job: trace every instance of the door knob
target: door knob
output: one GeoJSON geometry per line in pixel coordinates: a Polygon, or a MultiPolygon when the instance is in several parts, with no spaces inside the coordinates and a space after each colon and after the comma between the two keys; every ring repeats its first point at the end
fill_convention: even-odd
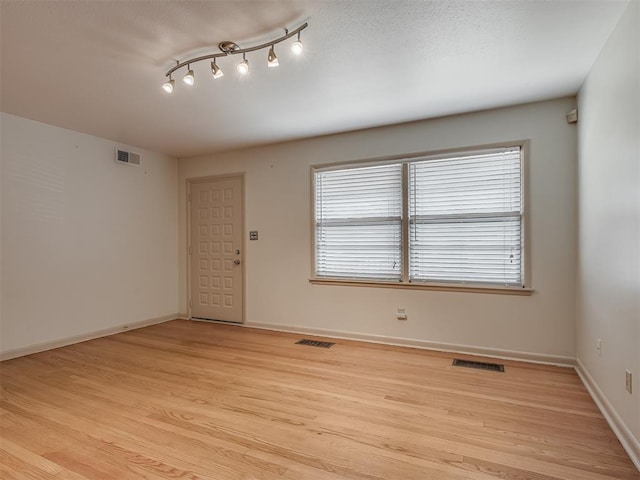
{"type": "Polygon", "coordinates": [[[242,262],[238,259],[235,259],[233,263],[236,265],[238,265],[242,262]]]}

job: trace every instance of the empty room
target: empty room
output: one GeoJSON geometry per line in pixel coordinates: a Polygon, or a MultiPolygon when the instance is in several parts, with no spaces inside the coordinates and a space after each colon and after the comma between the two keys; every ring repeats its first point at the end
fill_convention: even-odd
{"type": "Polygon", "coordinates": [[[640,0],[0,0],[0,478],[8,480],[278,480],[640,480],[640,0]]]}

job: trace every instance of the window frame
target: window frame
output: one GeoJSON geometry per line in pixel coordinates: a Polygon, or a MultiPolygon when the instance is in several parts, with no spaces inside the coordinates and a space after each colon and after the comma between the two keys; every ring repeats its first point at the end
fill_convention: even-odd
{"type": "Polygon", "coordinates": [[[357,286],[444,291],[457,291],[479,293],[492,293],[518,295],[531,295],[534,291],[531,285],[529,189],[529,172],[530,140],[521,140],[446,149],[349,161],[310,165],[310,188],[311,264],[309,283],[319,285],[357,286]],[[514,147],[521,147],[521,184],[522,206],[521,229],[521,256],[522,286],[509,286],[468,283],[441,283],[425,281],[410,281],[409,274],[409,163],[422,160],[434,160],[459,155],[465,155],[480,151],[514,147]],[[402,162],[402,200],[403,208],[401,222],[401,243],[402,275],[400,281],[384,281],[339,277],[317,277],[316,272],[316,230],[315,207],[316,189],[315,172],[380,165],[402,162]]]}

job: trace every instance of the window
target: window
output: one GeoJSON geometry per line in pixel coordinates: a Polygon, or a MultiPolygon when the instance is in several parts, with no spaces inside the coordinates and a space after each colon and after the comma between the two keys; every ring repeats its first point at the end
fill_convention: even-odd
{"type": "Polygon", "coordinates": [[[316,172],[315,177],[316,243],[316,275],[321,277],[354,278],[400,281],[402,276],[401,264],[402,260],[401,244],[402,234],[402,164],[394,164],[360,168],[353,168],[316,172]]]}
{"type": "Polygon", "coordinates": [[[315,226],[314,277],[318,279],[416,284],[501,287],[524,287],[523,248],[523,146],[510,146],[504,148],[421,157],[365,165],[359,164],[313,169],[315,226]]]}

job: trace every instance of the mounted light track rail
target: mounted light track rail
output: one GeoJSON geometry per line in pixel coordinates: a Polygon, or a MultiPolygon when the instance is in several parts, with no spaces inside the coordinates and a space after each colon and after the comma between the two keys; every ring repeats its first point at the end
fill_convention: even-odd
{"type": "Polygon", "coordinates": [[[301,55],[303,51],[303,45],[300,39],[300,32],[308,26],[306,22],[292,31],[285,29],[285,35],[256,46],[246,48],[242,48],[236,43],[229,41],[222,41],[218,46],[221,52],[201,56],[188,59],[181,62],[176,60],[176,65],[166,72],[167,80],[162,85],[163,90],[168,93],[172,93],[175,87],[175,81],[172,77],[173,73],[185,66],[187,71],[183,77],[183,82],[187,85],[191,86],[195,84],[195,75],[191,67],[192,64],[207,60],[212,60],[211,65],[211,72],[214,79],[221,78],[224,74],[220,66],[216,64],[216,59],[233,55],[241,54],[243,58],[242,62],[237,65],[238,72],[242,75],[246,75],[249,71],[249,64],[245,54],[264,49],[269,49],[267,61],[269,67],[277,67],[279,63],[274,47],[278,44],[292,37],[297,35],[297,40],[291,44],[292,53],[297,56],[301,55]]]}

